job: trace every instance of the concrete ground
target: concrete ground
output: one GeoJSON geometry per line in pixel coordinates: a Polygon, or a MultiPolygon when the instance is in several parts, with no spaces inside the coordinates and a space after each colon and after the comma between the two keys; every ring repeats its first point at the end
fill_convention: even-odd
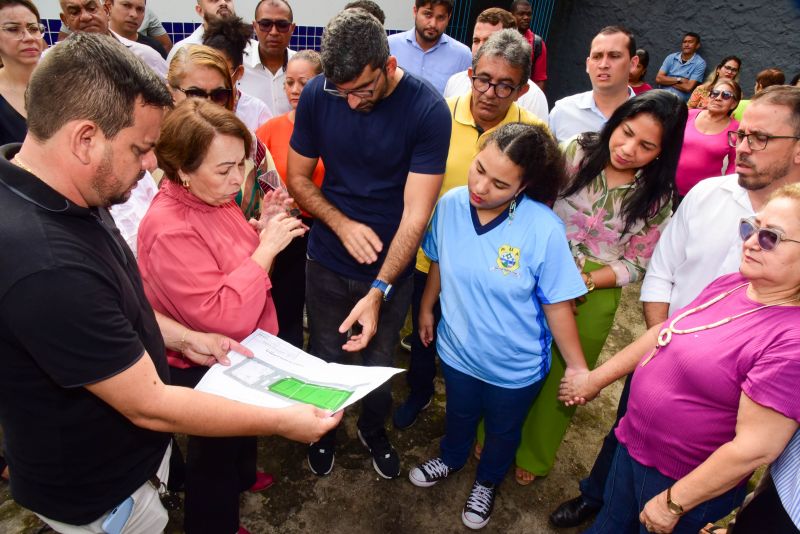
{"type": "MultiPolygon", "coordinates": [[[[434,401],[414,426],[405,431],[391,431],[390,438],[401,455],[404,470],[400,479],[388,481],[380,478],[373,469],[368,454],[356,437],[356,410],[350,409],[340,432],[335,467],[330,477],[318,478],[309,471],[305,458],[305,446],[278,438],[260,439],[259,466],[276,476],[277,484],[260,494],[247,494],[242,497],[242,524],[254,534],[335,533],[414,533],[418,532],[461,533],[470,531],[461,524],[460,513],[474,478],[476,463],[472,458],[465,468],[446,481],[428,489],[416,488],[407,479],[407,471],[417,463],[438,454],[439,439],[444,434],[444,385],[439,381],[434,401]]],[[[581,529],[555,530],[548,525],[547,515],[562,501],[577,495],[577,481],[588,473],[603,438],[613,422],[621,384],[615,384],[588,406],[579,408],[558,455],[556,465],[548,477],[539,479],[527,487],[518,486],[513,479],[513,469],[501,488],[491,520],[483,532],[514,532],[530,534],[551,533],[573,534],[581,529]]],[[[625,289],[614,327],[601,359],[605,359],[645,331],[637,295],[639,286],[625,289]]],[[[31,513],[21,508],[11,499],[7,484],[0,483],[0,533],[21,533],[28,534],[52,532],[31,513]]],[[[405,379],[400,375],[394,382],[395,402],[405,397],[405,379]]],[[[179,512],[168,524],[167,533],[182,532],[179,512]]],[[[407,353],[399,349],[398,365],[407,366],[407,353]]]]}

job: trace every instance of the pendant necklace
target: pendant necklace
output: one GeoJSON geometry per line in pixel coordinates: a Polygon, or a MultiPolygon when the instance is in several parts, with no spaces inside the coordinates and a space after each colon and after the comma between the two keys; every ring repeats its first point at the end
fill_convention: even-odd
{"type": "Polygon", "coordinates": [[[657,340],[657,345],[640,365],[644,367],[655,355],[660,348],[669,344],[672,339],[673,334],[688,334],[706,330],[721,326],[741,317],[751,314],[763,309],[780,305],[795,301],[800,300],[800,294],[794,296],[771,304],[767,304],[733,315],[712,323],[686,329],[677,329],[676,324],[681,320],[695,313],[706,309],[716,303],[724,299],[736,291],[749,285],[749,281],[718,295],[712,299],[694,308],[684,311],[671,320],[668,325],[660,331],[657,340]]]}

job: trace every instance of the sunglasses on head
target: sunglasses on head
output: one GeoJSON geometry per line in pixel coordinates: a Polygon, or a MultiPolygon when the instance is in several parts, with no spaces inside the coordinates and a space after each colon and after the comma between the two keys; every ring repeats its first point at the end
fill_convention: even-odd
{"type": "Polygon", "coordinates": [[[188,88],[190,89],[176,88],[190,98],[199,98],[208,99],[217,104],[225,107],[228,103],[232,93],[232,89],[220,88],[214,89],[209,92],[198,88],[188,88]]]}
{"type": "Polygon", "coordinates": [[[261,31],[268,33],[272,30],[273,26],[281,33],[287,33],[291,28],[292,22],[284,19],[273,20],[271,19],[261,19],[255,22],[261,31]]]}
{"type": "Polygon", "coordinates": [[[739,233],[743,241],[749,239],[753,234],[757,234],[757,241],[761,249],[765,251],[773,251],[781,241],[800,243],[800,241],[786,238],[781,230],[766,228],[759,228],[754,218],[743,218],[740,222],[739,233]]]}
{"type": "Polygon", "coordinates": [[[732,92],[725,90],[722,91],[718,90],[712,90],[709,94],[712,99],[715,99],[721,96],[724,101],[727,101],[734,97],[734,95],[732,92]]]}

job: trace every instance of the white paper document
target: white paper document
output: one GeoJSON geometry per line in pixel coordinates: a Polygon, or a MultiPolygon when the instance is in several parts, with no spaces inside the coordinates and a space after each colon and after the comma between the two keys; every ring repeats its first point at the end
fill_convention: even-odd
{"type": "Polygon", "coordinates": [[[254,353],[254,358],[247,358],[235,352],[229,352],[230,366],[214,365],[198,383],[195,389],[239,401],[264,407],[279,408],[298,403],[307,403],[335,412],[356,402],[390,378],[403,370],[389,367],[370,367],[329,363],[310,355],[273,335],[258,329],[241,343],[254,353]]]}

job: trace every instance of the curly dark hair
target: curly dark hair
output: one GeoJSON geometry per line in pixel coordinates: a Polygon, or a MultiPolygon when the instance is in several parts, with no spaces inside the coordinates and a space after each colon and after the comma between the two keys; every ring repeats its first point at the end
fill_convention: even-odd
{"type": "Polygon", "coordinates": [[[232,62],[234,70],[243,64],[244,52],[248,45],[253,32],[252,26],[244,22],[241,17],[230,17],[220,18],[209,22],[203,37],[203,44],[222,52],[232,62]]]}
{"type": "Polygon", "coordinates": [[[480,146],[481,150],[492,143],[515,164],[522,169],[521,178],[527,196],[534,200],[547,204],[552,205],[561,189],[566,182],[566,175],[564,158],[556,142],[544,126],[536,124],[517,123],[505,124],[484,138],[480,146]]]}

